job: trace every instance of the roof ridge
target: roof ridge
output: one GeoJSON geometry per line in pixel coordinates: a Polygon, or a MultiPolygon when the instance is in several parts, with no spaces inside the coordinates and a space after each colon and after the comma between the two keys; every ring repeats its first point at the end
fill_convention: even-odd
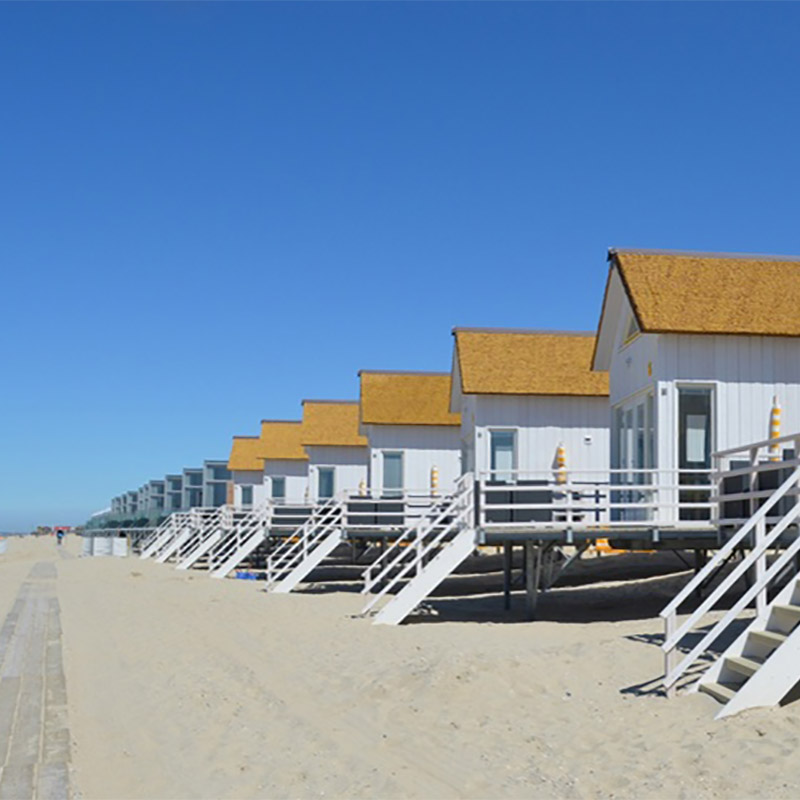
{"type": "Polygon", "coordinates": [[[759,260],[783,262],[800,261],[800,255],[785,255],[771,254],[701,251],[668,249],[622,248],[611,247],[608,251],[608,258],[620,254],[665,255],[680,257],[691,257],[708,258],[724,260],[759,260]]]}
{"type": "Polygon", "coordinates": [[[489,333],[506,334],[510,333],[536,335],[550,335],[561,336],[592,337],[596,336],[596,331],[580,331],[552,330],[548,329],[504,328],[464,327],[458,326],[452,329],[453,334],[461,332],[472,332],[489,333]]]}
{"type": "Polygon", "coordinates": [[[330,399],[318,399],[306,398],[301,401],[301,404],[309,403],[324,404],[354,405],[358,404],[360,400],[356,400],[348,399],[350,400],[330,399]]]}
{"type": "Polygon", "coordinates": [[[404,375],[427,376],[450,376],[450,371],[426,371],[404,370],[379,370],[363,369],[358,371],[357,375],[368,374],[404,375]]]}
{"type": "Polygon", "coordinates": [[[273,419],[262,419],[260,424],[298,424],[302,424],[302,420],[273,419]]]}

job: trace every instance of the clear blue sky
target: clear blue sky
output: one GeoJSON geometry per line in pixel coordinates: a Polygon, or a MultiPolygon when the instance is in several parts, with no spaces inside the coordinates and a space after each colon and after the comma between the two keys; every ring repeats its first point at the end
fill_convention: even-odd
{"type": "Polygon", "coordinates": [[[358,368],[448,369],[453,325],[594,329],[598,317],[609,246],[799,253],[800,5],[759,3],[337,4],[0,4],[0,370],[0,531],[82,521],[115,494],[207,457],[227,457],[232,434],[256,434],[261,417],[297,417],[303,397],[356,397],[358,368]]]}

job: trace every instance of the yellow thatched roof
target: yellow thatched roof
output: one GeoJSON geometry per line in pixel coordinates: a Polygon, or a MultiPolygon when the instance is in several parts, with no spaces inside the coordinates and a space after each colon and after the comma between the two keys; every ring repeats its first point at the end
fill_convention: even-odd
{"type": "Polygon", "coordinates": [[[260,437],[252,436],[234,436],[231,451],[228,462],[228,469],[234,471],[263,471],[263,447],[260,437]]]}
{"type": "Polygon", "coordinates": [[[302,445],[302,436],[303,424],[298,421],[280,421],[262,420],[261,445],[263,457],[268,460],[309,460],[302,445]]]}
{"type": "Polygon", "coordinates": [[[359,404],[354,401],[321,401],[303,400],[303,425],[302,444],[312,446],[367,446],[367,439],[359,434],[359,404]]]}
{"type": "Polygon", "coordinates": [[[645,332],[800,336],[800,260],[782,257],[612,250],[609,255],[612,264],[617,266],[641,330],[645,332]]]}
{"type": "Polygon", "coordinates": [[[572,333],[470,329],[455,329],[454,335],[462,392],[469,394],[592,396],[606,396],[609,392],[608,374],[604,372],[593,372],[591,366],[595,337],[592,333],[572,333]]]}
{"type": "Polygon", "coordinates": [[[365,424],[432,425],[460,425],[460,415],[449,411],[451,386],[451,374],[382,372],[362,371],[360,375],[360,393],[361,421],[365,424]]]}

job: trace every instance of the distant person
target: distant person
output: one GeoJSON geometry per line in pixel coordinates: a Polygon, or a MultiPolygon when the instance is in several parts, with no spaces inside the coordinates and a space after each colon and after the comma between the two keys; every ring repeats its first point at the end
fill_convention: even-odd
{"type": "Polygon", "coordinates": [[[60,546],[64,537],[65,533],[63,530],[58,530],[56,534],[57,538],[57,544],[60,546]]]}

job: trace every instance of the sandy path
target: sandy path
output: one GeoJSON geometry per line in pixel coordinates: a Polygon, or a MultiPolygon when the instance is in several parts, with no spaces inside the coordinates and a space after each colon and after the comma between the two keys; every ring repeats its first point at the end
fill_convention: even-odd
{"type": "MultiPolygon", "coordinates": [[[[134,559],[76,559],[58,564],[74,767],[78,788],[85,798],[333,797],[797,797],[800,793],[800,765],[796,758],[800,727],[800,706],[755,712],[714,723],[715,702],[702,695],[688,695],[670,702],[655,693],[661,672],[660,621],[652,618],[590,623],[430,623],[380,629],[352,616],[360,607],[360,597],[346,593],[267,596],[251,582],[221,581],[134,559]]],[[[653,580],[579,596],[607,608],[612,620],[651,602],[665,587],[653,580]]]]}

